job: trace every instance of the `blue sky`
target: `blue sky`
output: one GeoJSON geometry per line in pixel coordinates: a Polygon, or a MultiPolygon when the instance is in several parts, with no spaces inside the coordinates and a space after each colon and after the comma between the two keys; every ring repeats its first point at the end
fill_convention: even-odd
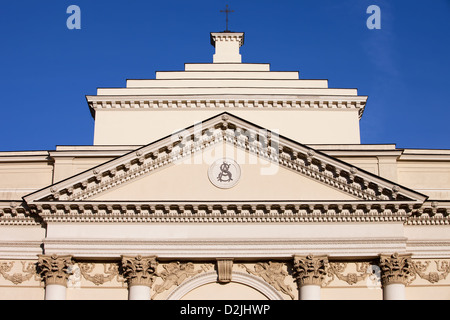
{"type": "Polygon", "coordinates": [[[0,8],[1,49],[0,54],[0,151],[31,150],[52,150],[57,145],[89,145],[93,143],[94,121],[90,115],[85,96],[96,94],[97,87],[124,87],[126,79],[153,79],[156,71],[183,70],[184,63],[211,62],[214,49],[209,42],[209,33],[225,30],[225,17],[220,11],[227,3],[235,12],[230,15],[229,30],[245,33],[245,45],[240,49],[245,63],[271,63],[272,71],[299,71],[302,79],[328,79],[330,87],[357,88],[359,94],[370,96],[361,123],[361,143],[370,144],[394,143],[400,148],[450,149],[450,99],[448,99],[450,66],[450,0],[415,1],[341,0],[294,1],[290,0],[183,0],[147,1],[62,0],[28,1],[18,0],[1,3],[0,8]],[[70,15],[65,12],[71,4],[81,8],[81,30],[68,30],[66,22],[70,15]],[[381,8],[381,29],[367,29],[366,22],[370,15],[365,12],[371,4],[381,8]]]}

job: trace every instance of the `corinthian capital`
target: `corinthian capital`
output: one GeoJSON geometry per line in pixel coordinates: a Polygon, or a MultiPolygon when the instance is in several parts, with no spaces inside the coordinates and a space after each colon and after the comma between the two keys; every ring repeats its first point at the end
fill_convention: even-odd
{"type": "Polygon", "coordinates": [[[414,268],[412,264],[411,258],[411,254],[401,254],[395,253],[391,255],[380,255],[380,268],[382,272],[381,275],[382,284],[385,285],[396,283],[407,284],[409,279],[414,272],[414,268]]]}
{"type": "Polygon", "coordinates": [[[38,260],[38,272],[47,285],[55,284],[67,286],[67,280],[69,276],[68,267],[73,264],[72,258],[73,257],[69,255],[61,256],[55,254],[51,255],[39,255],[38,260]]]}
{"type": "Polygon", "coordinates": [[[306,256],[294,256],[293,275],[296,280],[299,287],[305,285],[319,285],[321,286],[327,274],[329,265],[327,256],[315,256],[310,255],[306,256]]]}
{"type": "Polygon", "coordinates": [[[158,264],[155,256],[149,256],[143,257],[139,255],[137,256],[122,256],[122,260],[123,276],[127,281],[129,286],[138,285],[143,285],[151,287],[154,279],[156,275],[156,269],[158,264]]]}

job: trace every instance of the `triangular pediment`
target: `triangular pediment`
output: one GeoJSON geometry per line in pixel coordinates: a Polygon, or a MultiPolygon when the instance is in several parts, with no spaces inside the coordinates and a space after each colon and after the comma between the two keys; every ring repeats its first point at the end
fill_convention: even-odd
{"type": "Polygon", "coordinates": [[[150,174],[145,174],[123,183],[119,186],[104,191],[92,196],[88,200],[99,201],[172,201],[182,200],[225,201],[232,199],[238,201],[244,201],[249,199],[259,201],[272,200],[285,201],[294,199],[299,200],[315,200],[320,201],[331,200],[358,200],[357,196],[327,185],[309,176],[300,174],[289,168],[285,167],[245,150],[239,148],[231,142],[219,141],[187,156],[174,161],[154,171],[150,174]],[[234,169],[227,166],[235,166],[234,169]]]}
{"type": "Polygon", "coordinates": [[[200,201],[242,201],[246,200],[309,201],[396,201],[423,202],[426,197],[420,194],[291,140],[227,113],[223,113],[100,165],[24,197],[28,204],[50,202],[121,201],[183,201],[187,200],[200,201]],[[226,158],[235,160],[241,172],[238,183],[231,188],[214,185],[213,180],[217,178],[217,171],[213,179],[208,173],[213,162],[226,158]]]}

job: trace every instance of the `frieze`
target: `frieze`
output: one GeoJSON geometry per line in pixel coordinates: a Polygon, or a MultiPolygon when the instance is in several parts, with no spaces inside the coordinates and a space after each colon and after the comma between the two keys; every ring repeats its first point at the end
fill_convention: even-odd
{"type": "Polygon", "coordinates": [[[153,287],[154,293],[151,299],[153,299],[158,295],[172,288],[172,287],[181,285],[184,281],[200,273],[208,271],[214,265],[210,264],[204,264],[200,265],[200,269],[196,269],[195,263],[189,262],[185,262],[176,261],[172,262],[161,264],[163,269],[161,272],[157,272],[157,277],[163,281],[159,283],[155,283],[153,287]]]}
{"type": "Polygon", "coordinates": [[[433,271],[426,272],[430,265],[432,261],[412,261],[412,265],[414,269],[416,275],[423,279],[424,279],[433,284],[437,283],[443,280],[445,280],[450,272],[450,261],[434,260],[436,269],[437,270],[433,271]]]}
{"type": "Polygon", "coordinates": [[[100,286],[115,279],[119,282],[123,284],[125,280],[123,278],[119,273],[119,263],[106,263],[102,264],[103,266],[103,273],[98,273],[92,274],[95,268],[95,263],[79,263],[78,266],[82,277],[91,282],[97,286],[100,286]]]}
{"type": "Polygon", "coordinates": [[[21,284],[33,278],[36,281],[40,281],[40,277],[38,275],[36,271],[36,262],[20,261],[22,265],[21,272],[10,273],[14,266],[16,261],[11,261],[7,262],[0,262],[0,274],[7,280],[11,282],[15,285],[21,284]]]}
{"type": "Polygon", "coordinates": [[[373,269],[371,263],[367,262],[358,263],[354,263],[357,269],[353,272],[349,272],[345,273],[350,263],[342,262],[330,262],[327,275],[329,278],[324,282],[323,287],[328,285],[337,278],[338,279],[345,282],[351,286],[356,284],[367,280],[367,278],[373,274],[373,269]]]}
{"type": "Polygon", "coordinates": [[[269,261],[270,262],[261,262],[255,263],[252,270],[247,266],[243,264],[239,264],[239,266],[245,269],[248,273],[262,278],[266,282],[283,294],[288,295],[292,300],[296,299],[293,293],[293,289],[290,285],[285,283],[286,278],[290,276],[287,270],[285,270],[286,266],[286,263],[269,261]]]}

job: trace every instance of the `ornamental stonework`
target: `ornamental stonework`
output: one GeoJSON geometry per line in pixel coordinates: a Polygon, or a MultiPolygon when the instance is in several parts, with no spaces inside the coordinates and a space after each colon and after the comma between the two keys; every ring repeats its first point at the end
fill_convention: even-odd
{"type": "Polygon", "coordinates": [[[336,278],[347,283],[348,285],[352,286],[363,282],[367,283],[368,277],[373,274],[373,266],[369,262],[353,263],[355,268],[351,271],[346,271],[351,268],[349,268],[349,263],[343,262],[330,262],[328,271],[328,275],[329,278],[324,285],[325,286],[332,282],[336,278]]]}
{"type": "Polygon", "coordinates": [[[291,285],[287,284],[286,280],[291,277],[289,273],[285,268],[286,263],[269,261],[270,262],[258,262],[253,265],[253,270],[244,264],[240,264],[240,267],[244,268],[248,273],[262,278],[266,282],[280,292],[288,296],[293,300],[295,299],[294,291],[291,285]]]}
{"type": "Polygon", "coordinates": [[[297,282],[298,287],[305,285],[317,285],[322,286],[325,279],[328,273],[329,266],[328,257],[326,256],[316,256],[310,255],[306,256],[294,256],[293,275],[297,282]]]}
{"type": "Polygon", "coordinates": [[[78,263],[78,267],[80,271],[80,275],[85,279],[97,286],[101,286],[108,282],[111,282],[114,278],[118,282],[124,282],[119,273],[119,263],[107,263],[101,264],[103,267],[103,272],[98,272],[94,273],[97,266],[93,263],[78,263]]]}
{"type": "Polygon", "coordinates": [[[40,280],[36,272],[36,262],[21,261],[22,268],[18,270],[15,268],[18,264],[17,261],[9,261],[7,262],[0,262],[0,275],[6,280],[14,284],[14,285],[18,285],[33,279],[34,280],[40,281],[40,280]]]}
{"type": "Polygon", "coordinates": [[[147,286],[151,287],[157,275],[156,270],[158,264],[155,256],[146,256],[144,257],[139,255],[137,256],[122,256],[122,262],[123,276],[126,280],[128,282],[128,286],[140,285],[147,286]]]}
{"type": "Polygon", "coordinates": [[[411,258],[411,254],[401,254],[395,253],[391,255],[380,255],[380,260],[379,265],[381,269],[381,278],[383,286],[391,284],[402,284],[406,285],[410,283],[411,279],[415,273],[411,258]]]}
{"type": "Polygon", "coordinates": [[[175,261],[159,265],[162,267],[162,271],[158,270],[156,279],[153,287],[154,293],[152,299],[166,291],[172,289],[173,287],[181,285],[183,282],[195,275],[205,272],[210,268],[211,268],[212,264],[204,264],[200,265],[200,268],[196,268],[197,265],[191,262],[185,262],[175,261]],[[159,280],[158,284],[155,282],[159,280]]]}
{"type": "Polygon", "coordinates": [[[432,284],[434,284],[445,280],[450,272],[450,262],[445,260],[434,260],[434,268],[432,268],[432,261],[427,260],[425,261],[413,261],[413,266],[415,273],[414,280],[416,279],[416,275],[432,284]]]}
{"type": "Polygon", "coordinates": [[[60,285],[67,286],[67,282],[69,275],[69,268],[73,263],[72,256],[69,255],[59,256],[55,254],[53,255],[40,255],[38,258],[38,272],[39,274],[45,282],[46,285],[50,285],[55,284],[60,285]]]}

